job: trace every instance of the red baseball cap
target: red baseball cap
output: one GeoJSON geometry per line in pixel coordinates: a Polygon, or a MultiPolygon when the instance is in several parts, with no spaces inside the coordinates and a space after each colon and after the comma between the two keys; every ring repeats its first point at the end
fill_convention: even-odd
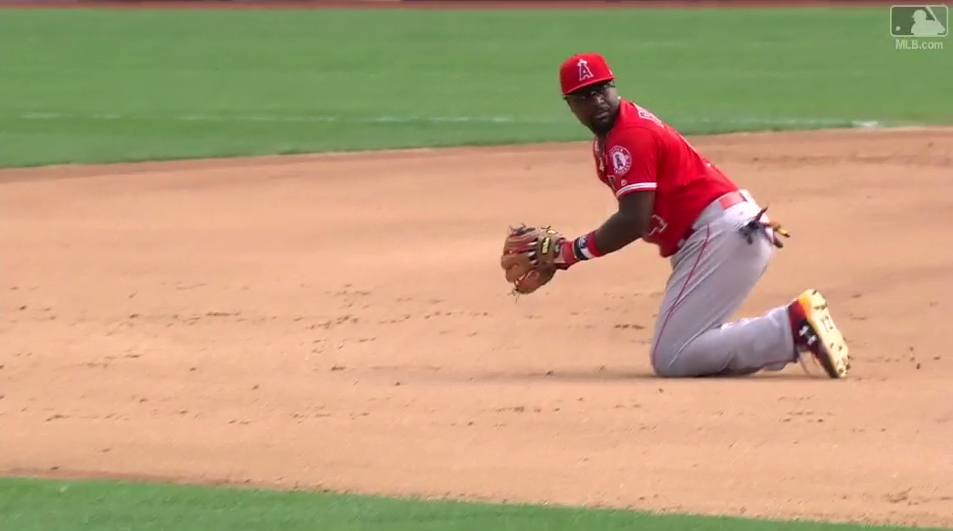
{"type": "Polygon", "coordinates": [[[566,95],[586,86],[613,80],[614,76],[612,71],[604,57],[597,53],[581,53],[572,56],[562,63],[560,70],[560,79],[562,94],[566,95]]]}

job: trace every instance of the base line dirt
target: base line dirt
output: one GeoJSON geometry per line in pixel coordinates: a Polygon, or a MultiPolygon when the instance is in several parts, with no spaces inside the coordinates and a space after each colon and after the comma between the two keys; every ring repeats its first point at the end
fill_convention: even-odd
{"type": "Polygon", "coordinates": [[[0,171],[0,194],[3,198],[0,357],[0,473],[58,477],[110,476],[325,489],[386,494],[598,505],[675,511],[953,526],[951,356],[945,347],[953,286],[953,254],[946,248],[953,204],[949,188],[953,134],[949,129],[732,135],[691,139],[758,198],[792,233],[742,314],[761,312],[813,286],[826,293],[855,353],[854,374],[846,381],[807,379],[797,365],[780,374],[737,379],[663,380],[651,377],[646,350],[669,266],[643,243],[567,272],[534,296],[513,300],[496,263],[508,223],[549,223],[571,235],[591,229],[615,209],[612,195],[594,178],[587,144],[410,151],[0,171]]]}

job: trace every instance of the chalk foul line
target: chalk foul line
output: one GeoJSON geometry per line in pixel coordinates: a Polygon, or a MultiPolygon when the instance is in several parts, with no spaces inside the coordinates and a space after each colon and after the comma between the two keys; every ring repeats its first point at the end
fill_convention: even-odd
{"type": "MultiPolygon", "coordinates": [[[[376,116],[365,117],[324,115],[281,116],[277,115],[242,115],[190,114],[158,115],[111,113],[92,113],[86,114],[39,112],[29,112],[16,117],[22,120],[71,121],[130,121],[216,123],[324,123],[347,124],[439,124],[510,125],[514,126],[572,124],[571,119],[562,119],[506,116],[376,116]]],[[[881,128],[891,126],[878,120],[859,120],[843,118],[818,119],[802,118],[740,117],[724,118],[720,117],[671,117],[668,121],[679,126],[708,124],[712,125],[756,127],[806,127],[810,128],[831,127],[881,128]]],[[[902,126],[917,126],[922,125],[906,123],[902,126]]]]}

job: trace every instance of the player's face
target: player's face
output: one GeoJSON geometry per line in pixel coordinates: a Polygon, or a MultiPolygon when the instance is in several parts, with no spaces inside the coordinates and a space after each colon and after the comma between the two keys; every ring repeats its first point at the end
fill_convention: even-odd
{"type": "Polygon", "coordinates": [[[612,127],[619,105],[619,97],[613,83],[609,82],[586,87],[569,94],[565,98],[571,110],[581,124],[585,126],[597,134],[604,134],[612,127]]]}

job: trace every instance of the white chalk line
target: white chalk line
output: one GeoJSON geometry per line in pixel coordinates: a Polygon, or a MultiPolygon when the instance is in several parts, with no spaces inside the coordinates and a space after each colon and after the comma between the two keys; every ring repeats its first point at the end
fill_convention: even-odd
{"type": "MultiPolygon", "coordinates": [[[[282,116],[274,115],[225,115],[203,114],[157,115],[106,113],[74,114],[43,112],[32,112],[19,115],[18,119],[55,121],[63,120],[98,121],[142,121],[165,122],[230,123],[312,123],[361,124],[435,124],[450,123],[484,125],[488,124],[511,125],[543,125],[572,124],[571,119],[564,119],[500,116],[380,116],[364,117],[321,115],[282,116]]],[[[745,117],[719,118],[673,117],[668,120],[677,125],[694,125],[705,124],[726,126],[767,127],[842,127],[875,128],[890,127],[886,123],[876,120],[779,118],[745,117]]],[[[903,126],[919,126],[920,124],[907,123],[903,126]]]]}

